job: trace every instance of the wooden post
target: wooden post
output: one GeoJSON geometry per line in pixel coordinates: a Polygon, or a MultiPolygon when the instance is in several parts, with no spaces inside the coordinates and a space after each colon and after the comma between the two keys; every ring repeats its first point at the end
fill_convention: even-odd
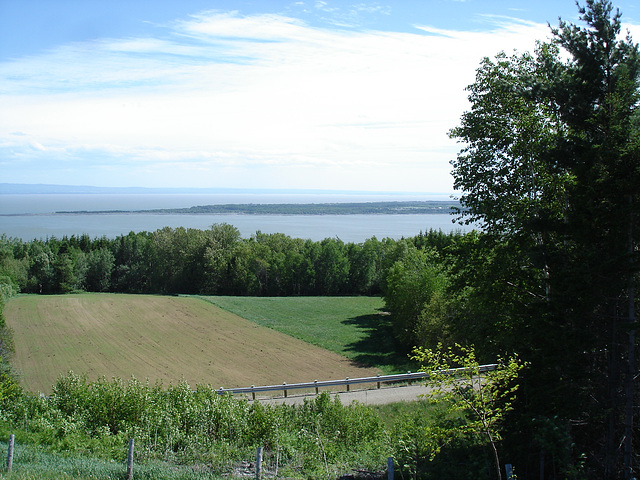
{"type": "Polygon", "coordinates": [[[263,447],[259,447],[257,448],[256,461],[256,480],[260,480],[261,478],[262,459],[263,447]]]}
{"type": "Polygon", "coordinates": [[[319,393],[319,388],[317,384],[318,382],[317,378],[315,381],[314,379],[315,387],[315,394],[318,395],[319,393]]]}
{"type": "Polygon", "coordinates": [[[14,449],[15,435],[11,434],[9,438],[8,450],[7,463],[7,472],[11,472],[12,468],[13,458],[14,449]]]}
{"type": "Polygon", "coordinates": [[[286,399],[288,395],[288,392],[286,388],[287,383],[285,382],[283,382],[283,386],[284,396],[286,399]]]}
{"type": "Polygon", "coordinates": [[[133,460],[134,444],[134,440],[133,438],[129,440],[128,454],[127,463],[127,480],[132,480],[133,478],[133,460]]]}
{"type": "MultiPolygon", "coordinates": [[[[408,380],[408,385],[411,386],[412,384],[412,380],[410,377],[408,380]]],[[[409,371],[408,372],[409,375],[413,372],[409,371]]]]}
{"type": "Polygon", "coordinates": [[[255,385],[251,385],[252,391],[252,400],[255,400],[256,398],[254,388],[255,390],[255,385]]]}
{"type": "MultiPolygon", "coordinates": [[[[381,387],[381,383],[378,379],[377,385],[377,389],[380,389],[381,387]]],[[[377,376],[379,379],[380,375],[380,374],[378,374],[377,376]]]]}
{"type": "Polygon", "coordinates": [[[346,379],[347,385],[346,383],[347,388],[347,392],[350,392],[350,388],[349,377],[346,377],[346,379]]]}
{"type": "Polygon", "coordinates": [[[394,462],[392,457],[388,457],[387,465],[388,475],[388,480],[394,480],[394,462]]]}

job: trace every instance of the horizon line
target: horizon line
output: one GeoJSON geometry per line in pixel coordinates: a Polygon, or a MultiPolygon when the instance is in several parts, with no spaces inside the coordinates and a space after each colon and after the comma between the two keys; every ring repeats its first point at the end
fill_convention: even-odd
{"type": "Polygon", "coordinates": [[[101,193],[105,194],[128,193],[221,193],[249,193],[274,194],[278,193],[299,194],[316,194],[373,195],[455,195],[455,192],[418,192],[404,191],[342,190],[310,188],[274,188],[252,187],[151,187],[129,186],[123,187],[109,186],[77,185],[34,183],[15,183],[1,182],[0,187],[0,194],[82,194],[101,193]]]}

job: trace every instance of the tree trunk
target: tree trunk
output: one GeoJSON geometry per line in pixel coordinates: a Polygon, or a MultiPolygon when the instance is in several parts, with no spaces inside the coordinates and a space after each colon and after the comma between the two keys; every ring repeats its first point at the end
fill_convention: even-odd
{"type": "Polygon", "coordinates": [[[630,267],[628,289],[628,322],[629,326],[628,339],[628,343],[627,374],[625,380],[625,417],[624,440],[624,476],[625,480],[631,480],[633,477],[633,427],[634,413],[633,413],[635,374],[636,376],[635,361],[635,280],[633,260],[634,245],[633,228],[633,195],[629,195],[628,199],[630,210],[629,214],[628,247],[629,261],[630,267]]]}

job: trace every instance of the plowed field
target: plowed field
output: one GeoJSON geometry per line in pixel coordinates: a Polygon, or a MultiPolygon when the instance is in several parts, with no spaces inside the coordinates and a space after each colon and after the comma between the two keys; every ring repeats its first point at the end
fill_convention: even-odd
{"type": "Polygon", "coordinates": [[[376,375],[378,370],[360,368],[344,357],[246,320],[197,298],[106,294],[81,294],[53,296],[22,296],[10,300],[4,310],[8,325],[13,329],[16,351],[14,365],[22,375],[22,385],[29,390],[48,393],[59,375],[72,371],[86,374],[91,381],[101,376],[146,379],[153,383],[175,384],[184,378],[190,385],[211,384],[214,388],[287,383],[376,375]]]}

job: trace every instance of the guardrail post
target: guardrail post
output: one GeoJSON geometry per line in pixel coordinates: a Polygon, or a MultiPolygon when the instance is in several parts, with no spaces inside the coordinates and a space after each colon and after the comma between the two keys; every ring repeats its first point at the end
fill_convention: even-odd
{"type": "Polygon", "coordinates": [[[9,438],[8,450],[7,463],[7,472],[11,472],[12,469],[13,457],[15,438],[15,434],[11,434],[9,438]]]}
{"type": "Polygon", "coordinates": [[[347,392],[350,392],[350,388],[349,377],[345,377],[347,378],[345,379],[347,383],[346,382],[347,392]]]}
{"type": "Polygon", "coordinates": [[[317,384],[318,384],[318,380],[316,380],[318,379],[314,380],[315,388],[315,394],[318,395],[319,393],[319,388],[317,384]]]}
{"type": "Polygon", "coordinates": [[[256,385],[251,385],[252,393],[252,400],[255,400],[256,399],[255,390],[254,392],[255,386],[256,385]]]}
{"type": "Polygon", "coordinates": [[[380,389],[381,387],[381,383],[379,379],[380,378],[380,374],[377,375],[378,379],[377,384],[377,389],[380,389]]]}
{"type": "MultiPolygon", "coordinates": [[[[411,386],[412,384],[412,380],[410,377],[408,380],[408,385],[411,386]]],[[[407,372],[410,376],[412,372],[410,371],[407,372]]]]}
{"type": "Polygon", "coordinates": [[[286,388],[287,383],[285,382],[283,382],[283,386],[284,396],[286,399],[288,396],[288,392],[286,388]]]}

